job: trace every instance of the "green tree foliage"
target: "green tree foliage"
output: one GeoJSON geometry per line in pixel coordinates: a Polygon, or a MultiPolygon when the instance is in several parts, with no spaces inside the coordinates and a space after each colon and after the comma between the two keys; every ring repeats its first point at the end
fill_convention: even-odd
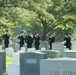
{"type": "Polygon", "coordinates": [[[36,13],[37,15],[36,22],[39,22],[39,25],[43,26],[42,31],[43,29],[43,36],[44,38],[43,39],[45,40],[49,33],[49,32],[53,31],[57,31],[57,29],[60,29],[64,31],[65,29],[65,32],[69,30],[70,28],[71,30],[75,29],[76,20],[74,19],[76,19],[76,15],[74,14],[76,14],[76,10],[74,5],[76,4],[74,4],[75,0],[71,1],[72,0],[27,0],[27,1],[22,3],[22,7],[30,11],[32,11],[36,13]]]}
{"type": "Polygon", "coordinates": [[[0,10],[1,10],[0,15],[0,28],[6,29],[7,27],[7,29],[23,24],[21,23],[26,23],[26,25],[29,25],[33,31],[38,32],[36,31],[40,32],[43,37],[43,40],[45,40],[47,39],[51,32],[55,31],[58,37],[58,39],[60,35],[66,32],[70,31],[72,33],[76,28],[75,23],[76,25],[76,8],[75,10],[76,6],[76,0],[0,0],[0,7],[1,5],[0,10]],[[38,27],[40,29],[35,29],[38,27]],[[58,31],[62,31],[62,33],[61,33],[58,31]]]}

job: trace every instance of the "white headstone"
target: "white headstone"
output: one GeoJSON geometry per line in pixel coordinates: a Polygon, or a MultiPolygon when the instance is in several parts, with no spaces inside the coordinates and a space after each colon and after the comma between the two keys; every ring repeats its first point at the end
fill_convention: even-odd
{"type": "Polygon", "coordinates": [[[22,50],[18,50],[17,53],[26,53],[22,50]]]}
{"type": "Polygon", "coordinates": [[[76,41],[72,41],[71,44],[72,42],[71,46],[72,44],[71,49],[75,50],[76,48],[76,41]]]}
{"type": "Polygon", "coordinates": [[[2,45],[0,45],[0,51],[2,51],[2,45]]]}
{"type": "Polygon", "coordinates": [[[56,50],[60,51],[60,56],[63,56],[64,47],[65,48],[63,43],[61,42],[56,42],[52,43],[52,50],[56,50]]]}
{"type": "Polygon", "coordinates": [[[37,50],[34,48],[29,48],[28,47],[27,52],[33,52],[37,50]]]}
{"type": "Polygon", "coordinates": [[[27,51],[25,47],[21,47],[21,49],[24,53],[25,52],[27,51]]]}
{"type": "Polygon", "coordinates": [[[65,50],[63,54],[65,54],[63,56],[65,57],[76,58],[76,50],[65,50]]]}
{"type": "Polygon", "coordinates": [[[46,50],[46,48],[44,47],[42,47],[41,50],[46,50]]]}
{"type": "Polygon", "coordinates": [[[42,49],[40,48],[45,48],[47,51],[49,48],[49,46],[48,41],[40,41],[40,45],[39,48],[42,49]]]}
{"type": "Polygon", "coordinates": [[[26,42],[24,46],[26,51],[27,51],[27,44],[26,42]]]}
{"type": "Polygon", "coordinates": [[[19,64],[9,64],[8,67],[8,75],[20,75],[20,71],[19,64]]]}
{"type": "Polygon", "coordinates": [[[11,47],[7,48],[6,49],[6,55],[11,56],[12,56],[13,52],[14,54],[14,49],[11,47]]]}
{"type": "Polygon", "coordinates": [[[60,52],[56,50],[37,50],[40,52],[47,53],[48,58],[59,58],[60,54],[60,52]]]}
{"type": "Polygon", "coordinates": [[[19,62],[20,58],[20,54],[18,53],[13,53],[12,56],[12,63],[19,64],[20,64],[20,60],[19,62]]]}
{"type": "Polygon", "coordinates": [[[16,43],[15,46],[15,51],[16,53],[19,49],[19,44],[16,43]]]}
{"type": "Polygon", "coordinates": [[[40,63],[40,75],[76,75],[76,59],[74,58],[56,58],[54,59],[42,59],[40,63]]]}

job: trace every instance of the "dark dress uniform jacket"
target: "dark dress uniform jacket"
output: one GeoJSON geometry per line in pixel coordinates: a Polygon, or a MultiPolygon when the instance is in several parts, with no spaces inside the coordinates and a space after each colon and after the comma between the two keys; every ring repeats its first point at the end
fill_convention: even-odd
{"type": "Polygon", "coordinates": [[[49,37],[50,43],[50,44],[54,42],[55,41],[55,37],[51,37],[50,39],[49,37]]]}
{"type": "Polygon", "coordinates": [[[34,38],[35,42],[34,42],[36,50],[39,50],[40,40],[40,36],[36,35],[38,36],[34,36],[34,38]]]}
{"type": "Polygon", "coordinates": [[[31,48],[32,46],[33,40],[32,36],[28,35],[27,35],[25,39],[25,41],[27,44],[27,48],[31,48]]]}
{"type": "Polygon", "coordinates": [[[64,45],[67,46],[65,47],[70,49],[71,43],[71,38],[68,36],[63,39],[66,41],[64,45]]]}
{"type": "Polygon", "coordinates": [[[40,45],[40,37],[38,36],[34,36],[35,44],[36,45],[40,45]]]}
{"type": "Polygon", "coordinates": [[[25,39],[24,35],[20,35],[19,34],[18,39],[20,39],[20,43],[19,43],[21,48],[22,47],[23,47],[25,39]]]}
{"type": "Polygon", "coordinates": [[[9,43],[9,39],[10,35],[8,34],[4,34],[3,36],[5,47],[6,49],[8,47],[9,43]]]}
{"type": "Polygon", "coordinates": [[[52,44],[55,40],[55,37],[53,36],[49,38],[50,42],[50,49],[52,49],[52,44]]]}

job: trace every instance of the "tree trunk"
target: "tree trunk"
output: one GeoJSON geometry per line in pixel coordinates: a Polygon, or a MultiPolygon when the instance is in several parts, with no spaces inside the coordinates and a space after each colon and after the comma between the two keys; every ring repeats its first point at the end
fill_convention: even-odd
{"type": "Polygon", "coordinates": [[[46,37],[47,25],[43,25],[43,41],[47,40],[46,39],[46,37]]]}

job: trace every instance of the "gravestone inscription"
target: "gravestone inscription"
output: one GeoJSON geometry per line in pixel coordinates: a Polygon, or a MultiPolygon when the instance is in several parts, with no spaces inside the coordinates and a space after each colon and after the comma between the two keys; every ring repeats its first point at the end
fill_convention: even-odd
{"type": "Polygon", "coordinates": [[[42,59],[40,63],[40,75],[76,75],[76,58],[57,58],[53,59],[42,59]]]}
{"type": "Polygon", "coordinates": [[[42,59],[46,59],[47,58],[47,54],[40,52],[28,52],[26,53],[21,53],[20,56],[20,75],[40,75],[40,60],[42,59]]]}

